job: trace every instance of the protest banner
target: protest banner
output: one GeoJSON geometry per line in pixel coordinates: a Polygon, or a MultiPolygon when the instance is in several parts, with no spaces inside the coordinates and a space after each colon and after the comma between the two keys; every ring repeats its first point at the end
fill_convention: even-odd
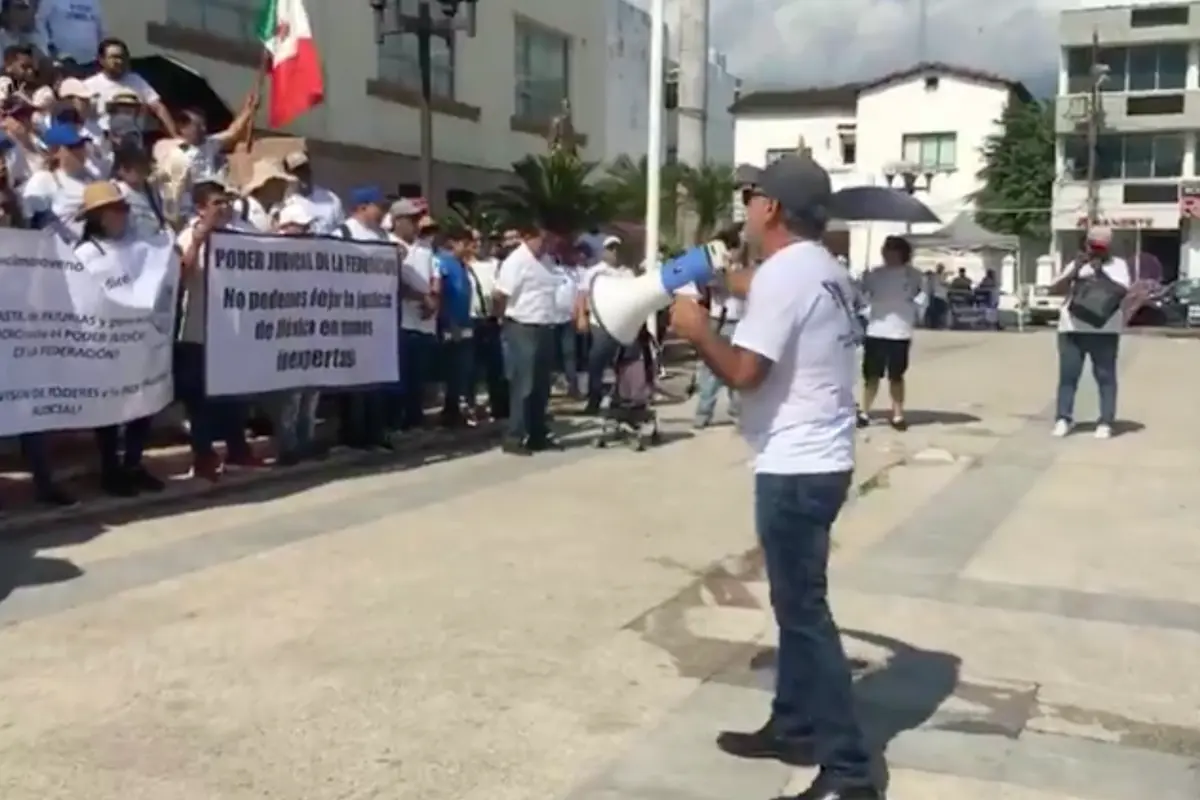
{"type": "Polygon", "coordinates": [[[157,413],[173,399],[172,354],[179,266],[170,235],[98,247],[88,242],[77,249],[48,231],[0,230],[0,362],[4,363],[0,386],[0,437],[40,431],[93,428],[122,423],[157,413]]]}
{"type": "Polygon", "coordinates": [[[322,237],[296,237],[224,231],[211,234],[205,262],[207,281],[206,334],[206,390],[209,396],[246,395],[300,388],[335,388],[390,383],[398,381],[398,319],[397,302],[399,263],[398,249],[390,243],[352,241],[322,237]]]}

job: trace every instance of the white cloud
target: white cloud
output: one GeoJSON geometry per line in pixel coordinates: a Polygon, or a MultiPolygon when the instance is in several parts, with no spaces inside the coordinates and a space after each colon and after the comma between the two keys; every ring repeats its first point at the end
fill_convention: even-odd
{"type": "MultiPolygon", "coordinates": [[[[728,55],[730,70],[752,87],[768,85],[802,87],[874,77],[910,65],[918,60],[918,0],[712,0],[712,46],[728,55]]],[[[1050,88],[1057,63],[1057,27],[1060,10],[1114,2],[1106,0],[927,0],[927,59],[995,72],[1014,79],[1032,82],[1034,90],[1050,88]]]]}

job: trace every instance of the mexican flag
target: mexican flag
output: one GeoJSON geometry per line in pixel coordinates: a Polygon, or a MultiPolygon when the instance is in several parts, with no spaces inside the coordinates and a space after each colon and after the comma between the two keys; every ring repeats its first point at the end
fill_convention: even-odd
{"type": "Polygon", "coordinates": [[[258,26],[259,37],[266,51],[266,65],[271,82],[269,104],[269,125],[273,128],[282,127],[322,102],[324,92],[323,77],[319,55],[313,38],[308,14],[303,0],[266,0],[259,17],[258,26]]]}

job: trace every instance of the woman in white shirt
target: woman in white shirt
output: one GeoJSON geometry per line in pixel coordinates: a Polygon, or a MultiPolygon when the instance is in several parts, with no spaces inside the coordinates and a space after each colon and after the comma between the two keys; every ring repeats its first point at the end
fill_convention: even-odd
{"type": "Polygon", "coordinates": [[[79,214],[82,207],[84,188],[96,179],[87,166],[87,141],[75,127],[64,123],[55,123],[48,128],[43,136],[48,155],[42,169],[33,173],[22,189],[22,203],[25,216],[33,228],[52,228],[63,238],[69,241],[79,241],[83,231],[83,223],[79,214]]]}
{"type": "MultiPolygon", "coordinates": [[[[151,429],[152,415],[121,424],[99,428],[95,432],[100,455],[102,489],[109,495],[127,497],[144,492],[160,492],[164,487],[163,482],[148,471],[143,462],[144,451],[151,429]]],[[[84,188],[77,214],[82,226],[81,240],[74,251],[86,270],[90,264],[107,260],[110,250],[137,237],[130,218],[130,208],[120,189],[112,181],[90,183],[84,188]]]]}
{"type": "MultiPolygon", "coordinates": [[[[504,374],[504,363],[500,335],[500,323],[495,315],[492,299],[500,262],[490,254],[491,248],[499,244],[498,238],[495,242],[485,242],[479,231],[475,231],[472,244],[473,251],[466,261],[471,285],[474,353],[472,378],[469,382],[470,395],[477,395],[478,386],[481,381],[487,386],[487,416],[494,420],[507,419],[509,414],[508,384],[504,374]]],[[[477,406],[475,414],[477,419],[485,419],[484,409],[477,406]]]]}

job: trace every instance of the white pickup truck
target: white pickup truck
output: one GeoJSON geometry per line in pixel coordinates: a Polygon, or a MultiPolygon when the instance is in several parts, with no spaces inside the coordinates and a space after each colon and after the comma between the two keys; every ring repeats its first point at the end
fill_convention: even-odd
{"type": "Polygon", "coordinates": [[[1028,311],[1030,324],[1043,325],[1056,324],[1059,318],[1065,298],[1061,295],[1052,295],[1047,286],[1035,286],[1030,293],[1028,311]]]}

